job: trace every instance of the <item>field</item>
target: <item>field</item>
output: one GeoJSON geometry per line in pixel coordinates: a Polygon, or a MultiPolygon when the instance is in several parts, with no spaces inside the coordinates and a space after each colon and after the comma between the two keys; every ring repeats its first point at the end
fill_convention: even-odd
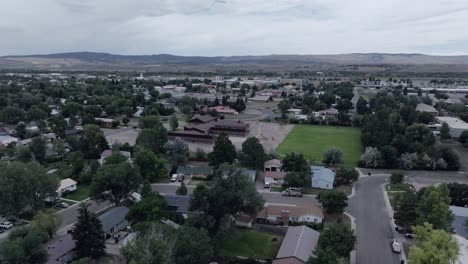
{"type": "Polygon", "coordinates": [[[237,256],[248,257],[257,259],[274,258],[278,251],[282,241],[282,236],[274,235],[255,231],[238,229],[234,229],[226,238],[223,242],[221,250],[220,255],[225,256],[237,256]]]}
{"type": "Polygon", "coordinates": [[[355,165],[359,160],[363,150],[361,142],[361,132],[359,128],[327,126],[307,125],[296,125],[294,128],[276,150],[279,154],[284,155],[291,152],[302,153],[305,157],[307,159],[318,162],[321,162],[323,158],[323,152],[330,147],[334,146],[339,148],[343,151],[345,164],[350,165],[355,165]]]}

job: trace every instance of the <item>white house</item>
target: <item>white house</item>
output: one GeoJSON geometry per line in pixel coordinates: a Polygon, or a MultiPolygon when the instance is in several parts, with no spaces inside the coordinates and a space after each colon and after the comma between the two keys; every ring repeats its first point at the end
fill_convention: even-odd
{"type": "Polygon", "coordinates": [[[263,210],[258,213],[257,218],[258,219],[266,221],[273,223],[282,223],[286,225],[290,222],[296,222],[321,223],[324,217],[322,209],[318,206],[312,203],[305,205],[298,205],[276,204],[272,204],[266,203],[263,210]]]}
{"type": "Polygon", "coordinates": [[[264,170],[265,172],[270,171],[281,171],[282,163],[282,161],[277,159],[273,159],[265,161],[264,166],[264,170]]]}
{"type": "Polygon", "coordinates": [[[321,166],[311,166],[311,178],[312,186],[313,188],[326,189],[333,189],[333,186],[335,178],[335,172],[332,170],[328,168],[321,166]]]}
{"type": "Polygon", "coordinates": [[[282,185],[287,174],[287,172],[273,171],[266,171],[264,177],[264,185],[266,189],[272,185],[282,185]]]}
{"type": "Polygon", "coordinates": [[[105,150],[101,153],[99,162],[102,166],[104,164],[105,160],[109,157],[114,154],[120,154],[126,157],[128,162],[132,163],[131,157],[131,153],[127,151],[118,151],[114,152],[111,150],[105,150]]]}
{"type": "Polygon", "coordinates": [[[63,195],[63,194],[71,192],[76,191],[77,187],[77,182],[69,178],[67,178],[62,180],[61,180],[58,188],[56,192],[59,198],[60,197],[63,195]]]}

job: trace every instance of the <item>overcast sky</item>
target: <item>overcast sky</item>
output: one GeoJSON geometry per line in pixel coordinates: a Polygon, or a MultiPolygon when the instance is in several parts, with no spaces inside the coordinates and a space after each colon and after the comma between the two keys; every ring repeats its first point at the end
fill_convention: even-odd
{"type": "Polygon", "coordinates": [[[119,54],[155,54],[166,53],[180,55],[200,55],[204,56],[231,55],[304,54],[332,54],[362,52],[416,53],[456,55],[468,53],[468,0],[253,0],[0,0],[0,55],[53,53],[77,51],[92,51],[119,54]]]}

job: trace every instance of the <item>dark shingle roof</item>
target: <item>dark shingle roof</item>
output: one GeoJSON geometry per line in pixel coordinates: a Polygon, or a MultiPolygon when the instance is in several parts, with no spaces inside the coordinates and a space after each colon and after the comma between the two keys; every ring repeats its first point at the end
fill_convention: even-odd
{"type": "Polygon", "coordinates": [[[171,207],[177,207],[176,211],[179,213],[187,213],[189,212],[190,202],[190,196],[178,195],[165,195],[161,196],[166,200],[168,206],[171,207]]]}
{"type": "Polygon", "coordinates": [[[98,217],[102,224],[103,230],[105,233],[109,232],[112,228],[116,226],[120,223],[125,220],[125,217],[129,210],[127,207],[121,206],[120,207],[116,207],[111,209],[98,217]]]}

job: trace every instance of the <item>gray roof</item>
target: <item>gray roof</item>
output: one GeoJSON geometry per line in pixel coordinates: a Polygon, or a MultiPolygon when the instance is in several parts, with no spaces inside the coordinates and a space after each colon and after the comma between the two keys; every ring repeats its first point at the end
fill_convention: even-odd
{"type": "Polygon", "coordinates": [[[468,220],[468,208],[455,206],[450,206],[450,209],[455,216],[452,225],[458,235],[465,238],[468,238],[468,226],[466,226],[464,222],[468,220]]]}
{"type": "Polygon", "coordinates": [[[62,263],[57,260],[57,259],[67,254],[75,248],[75,242],[72,237],[71,234],[66,234],[64,235],[55,237],[55,238],[47,243],[47,249],[49,257],[47,263],[62,263]]]}
{"type": "Polygon", "coordinates": [[[108,232],[114,227],[125,220],[125,217],[129,210],[127,207],[121,206],[120,207],[116,207],[111,209],[98,217],[102,224],[103,229],[104,233],[108,232]]]}
{"type": "Polygon", "coordinates": [[[180,195],[162,195],[162,196],[166,201],[168,206],[173,207],[177,207],[176,212],[185,214],[189,212],[190,200],[190,196],[180,195]]]}
{"type": "Polygon", "coordinates": [[[321,166],[311,166],[312,181],[315,180],[324,180],[328,182],[333,183],[335,178],[335,172],[328,168],[321,166]]]}
{"type": "Polygon", "coordinates": [[[241,168],[241,173],[245,175],[250,179],[253,181],[251,182],[255,182],[256,172],[255,170],[245,169],[246,168],[241,168]]]}
{"type": "Polygon", "coordinates": [[[416,111],[421,112],[438,113],[438,110],[435,108],[433,106],[422,103],[421,103],[416,106],[416,111]]]}
{"type": "Polygon", "coordinates": [[[284,238],[276,258],[278,259],[285,258],[294,257],[306,262],[312,255],[318,243],[320,233],[306,226],[290,226],[284,238]]]}

